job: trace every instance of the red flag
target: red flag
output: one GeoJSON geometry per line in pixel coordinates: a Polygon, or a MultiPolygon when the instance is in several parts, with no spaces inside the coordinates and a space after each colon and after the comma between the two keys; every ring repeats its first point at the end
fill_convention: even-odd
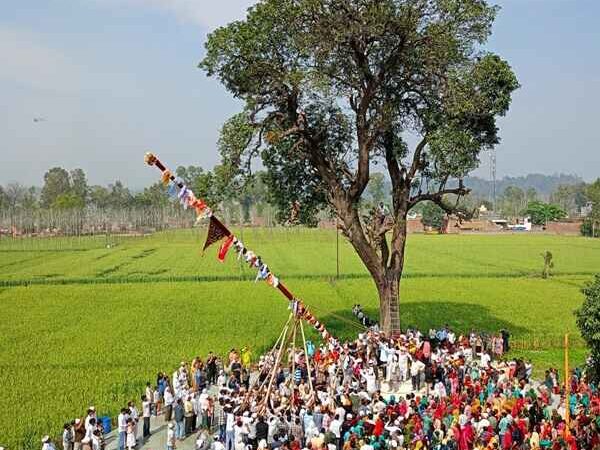
{"type": "Polygon", "coordinates": [[[218,253],[218,258],[220,262],[224,262],[227,254],[232,245],[234,240],[234,236],[233,235],[229,235],[226,240],[222,243],[218,253]]]}
{"type": "Polygon", "coordinates": [[[227,228],[217,219],[215,217],[211,216],[206,240],[204,245],[203,250],[205,250],[211,245],[217,242],[226,237],[231,236],[231,234],[227,228]]]}

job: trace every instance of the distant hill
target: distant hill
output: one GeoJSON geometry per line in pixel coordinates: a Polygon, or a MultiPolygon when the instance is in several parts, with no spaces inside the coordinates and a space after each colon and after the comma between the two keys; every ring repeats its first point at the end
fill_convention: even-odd
{"type": "MultiPolygon", "coordinates": [[[[537,174],[529,174],[525,176],[515,177],[505,177],[496,181],[496,191],[499,196],[509,186],[515,186],[520,188],[525,191],[530,188],[534,188],[540,197],[547,199],[556,189],[560,185],[572,185],[584,182],[582,178],[574,175],[560,174],[549,175],[537,174]]],[[[472,189],[473,193],[478,196],[484,197],[489,195],[491,188],[491,181],[478,177],[469,177],[465,179],[465,185],[472,189]]]]}

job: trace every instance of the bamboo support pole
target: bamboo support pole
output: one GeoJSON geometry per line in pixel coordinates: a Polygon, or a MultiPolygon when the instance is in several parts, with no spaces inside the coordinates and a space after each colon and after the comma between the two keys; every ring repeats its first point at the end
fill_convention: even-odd
{"type": "Polygon", "coordinates": [[[304,350],[307,368],[308,376],[309,387],[311,395],[312,396],[314,400],[314,392],[312,380],[311,371],[310,359],[308,353],[306,341],[305,334],[302,321],[301,323],[300,321],[300,327],[304,350]]]}

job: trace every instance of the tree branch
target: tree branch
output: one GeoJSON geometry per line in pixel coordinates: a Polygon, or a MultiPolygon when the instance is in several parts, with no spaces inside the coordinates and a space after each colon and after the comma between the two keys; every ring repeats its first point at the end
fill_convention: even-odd
{"type": "Polygon", "coordinates": [[[420,202],[427,201],[431,201],[439,206],[448,214],[454,214],[458,215],[460,219],[470,219],[472,215],[458,210],[458,203],[461,197],[468,195],[471,191],[471,189],[465,187],[462,180],[459,180],[459,187],[446,189],[442,188],[436,192],[419,194],[410,198],[409,203],[409,210],[420,202]],[[450,205],[444,201],[444,195],[457,195],[457,201],[454,206],[450,205]]]}
{"type": "Polygon", "coordinates": [[[408,184],[411,182],[418,170],[422,169],[422,165],[421,156],[424,149],[428,142],[426,135],[419,143],[416,148],[413,156],[413,160],[406,180],[408,184]]]}
{"type": "Polygon", "coordinates": [[[386,162],[392,185],[392,196],[394,212],[394,216],[397,218],[400,211],[401,197],[406,188],[403,183],[403,170],[401,170],[397,159],[394,153],[393,142],[393,131],[388,131],[384,137],[384,149],[386,162]]]}
{"type": "Polygon", "coordinates": [[[444,189],[436,192],[430,193],[425,193],[419,194],[410,198],[409,203],[409,207],[412,208],[417,204],[424,201],[430,201],[437,202],[442,199],[444,195],[448,195],[453,194],[459,196],[464,196],[471,192],[471,190],[467,188],[463,187],[455,188],[444,189]]]}

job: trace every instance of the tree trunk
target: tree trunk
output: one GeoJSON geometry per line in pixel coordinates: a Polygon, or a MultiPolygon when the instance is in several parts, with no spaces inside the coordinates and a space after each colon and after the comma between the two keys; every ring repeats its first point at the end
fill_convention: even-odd
{"type": "Polygon", "coordinates": [[[385,233],[381,236],[383,240],[379,239],[376,243],[368,241],[355,204],[350,203],[339,197],[335,206],[342,221],[344,233],[356,251],[361,260],[371,275],[377,288],[380,302],[380,325],[382,332],[389,336],[400,335],[399,293],[401,276],[403,271],[407,226],[406,220],[407,210],[407,190],[403,198],[399,196],[395,210],[391,241],[386,241],[385,233]]]}
{"type": "Polygon", "coordinates": [[[383,333],[387,336],[396,336],[401,333],[400,324],[399,295],[400,284],[399,279],[386,279],[384,281],[377,283],[380,305],[380,326],[383,333]]]}
{"type": "Polygon", "coordinates": [[[404,265],[405,250],[407,235],[407,206],[406,198],[404,202],[401,201],[396,203],[396,216],[394,222],[390,244],[391,250],[389,263],[386,268],[383,283],[380,283],[379,291],[380,303],[380,318],[382,329],[387,336],[395,336],[401,333],[400,322],[400,312],[399,308],[400,286],[404,265]]]}

